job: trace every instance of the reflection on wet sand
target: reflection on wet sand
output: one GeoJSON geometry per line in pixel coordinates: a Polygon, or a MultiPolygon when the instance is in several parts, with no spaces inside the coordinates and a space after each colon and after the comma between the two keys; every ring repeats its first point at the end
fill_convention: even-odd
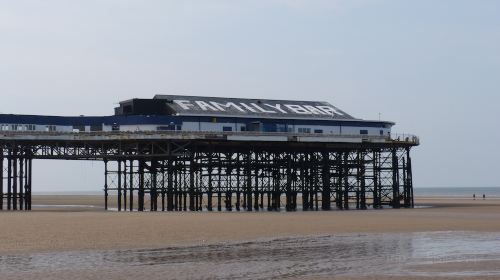
{"type": "Polygon", "coordinates": [[[173,247],[158,249],[65,252],[10,255],[0,256],[0,270],[7,279],[19,279],[36,275],[38,279],[66,279],[70,274],[72,279],[83,279],[98,275],[105,276],[111,280],[133,275],[137,279],[157,279],[161,278],[176,279],[257,279],[337,276],[392,275],[474,276],[489,275],[500,276],[500,266],[494,264],[500,263],[500,233],[456,232],[425,232],[418,233],[354,234],[274,239],[235,243],[173,247]]]}

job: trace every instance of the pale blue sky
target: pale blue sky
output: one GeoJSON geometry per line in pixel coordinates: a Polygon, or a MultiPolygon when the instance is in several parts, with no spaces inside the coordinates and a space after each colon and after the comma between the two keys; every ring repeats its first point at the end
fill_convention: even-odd
{"type": "MultiPolygon", "coordinates": [[[[0,0],[0,113],[74,115],[112,115],[114,104],[121,100],[136,97],[151,97],[156,94],[177,94],[296,99],[326,100],[359,118],[377,119],[379,111],[384,119],[398,122],[393,131],[419,134],[423,145],[413,150],[415,186],[500,186],[500,91],[500,1],[473,0],[468,1],[340,0],[281,0],[173,1],[87,0],[83,1],[49,0],[0,0]]],[[[101,163],[51,163],[35,162],[35,190],[82,189],[97,190],[103,185],[101,163]],[[68,174],[57,179],[56,173],[68,174]]]]}

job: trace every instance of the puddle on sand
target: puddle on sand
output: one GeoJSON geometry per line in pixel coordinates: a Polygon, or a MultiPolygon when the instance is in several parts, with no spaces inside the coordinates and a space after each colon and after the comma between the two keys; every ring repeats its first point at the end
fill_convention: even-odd
{"type": "Polygon", "coordinates": [[[452,265],[450,269],[436,269],[434,266],[465,263],[500,263],[500,233],[454,232],[426,232],[422,233],[357,234],[287,238],[238,243],[190,246],[143,250],[122,250],[25,254],[0,256],[0,273],[7,279],[21,279],[36,275],[37,279],[66,279],[69,275],[73,279],[97,279],[99,275],[104,275],[109,279],[123,279],[124,275],[130,276],[135,275],[133,279],[262,279],[311,276],[318,275],[350,275],[354,276],[373,275],[428,275],[441,276],[500,275],[500,267],[488,265],[483,266],[452,265]],[[91,271],[96,278],[88,275],[91,271]]]}

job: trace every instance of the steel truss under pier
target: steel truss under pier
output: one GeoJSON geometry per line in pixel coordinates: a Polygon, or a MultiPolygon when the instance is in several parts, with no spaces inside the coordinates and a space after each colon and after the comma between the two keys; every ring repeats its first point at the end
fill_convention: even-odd
{"type": "Polygon", "coordinates": [[[223,211],[279,211],[347,209],[362,209],[387,207],[400,208],[410,208],[414,206],[410,149],[419,143],[412,141],[400,141],[345,143],[334,143],[242,141],[228,141],[224,139],[104,139],[29,139],[0,140],[1,153],[0,209],[13,210],[31,210],[32,159],[101,160],[105,163],[105,176],[104,189],[106,209],[115,207],[119,211],[223,211]]]}

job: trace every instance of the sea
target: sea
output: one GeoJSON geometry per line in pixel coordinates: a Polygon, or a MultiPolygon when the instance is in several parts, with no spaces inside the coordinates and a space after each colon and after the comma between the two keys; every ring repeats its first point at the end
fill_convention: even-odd
{"type": "Polygon", "coordinates": [[[424,197],[463,198],[472,198],[475,193],[476,198],[482,198],[483,194],[484,194],[486,198],[500,198],[500,187],[414,187],[414,193],[415,197],[424,197]]]}

